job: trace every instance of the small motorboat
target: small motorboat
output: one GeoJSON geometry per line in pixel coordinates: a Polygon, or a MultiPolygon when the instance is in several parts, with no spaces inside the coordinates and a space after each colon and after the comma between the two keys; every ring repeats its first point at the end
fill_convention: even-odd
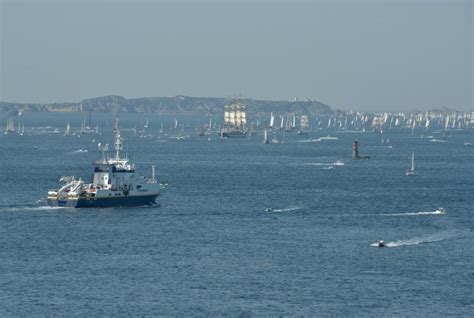
{"type": "Polygon", "coordinates": [[[378,247],[386,247],[386,246],[383,240],[379,240],[377,244],[378,247]]]}
{"type": "Polygon", "coordinates": [[[443,208],[442,207],[438,208],[435,212],[441,214],[447,213],[445,212],[447,211],[443,208]]]}
{"type": "Polygon", "coordinates": [[[266,207],[264,211],[267,212],[272,212],[273,210],[273,208],[269,207],[267,207],[267,209],[266,207]]]}

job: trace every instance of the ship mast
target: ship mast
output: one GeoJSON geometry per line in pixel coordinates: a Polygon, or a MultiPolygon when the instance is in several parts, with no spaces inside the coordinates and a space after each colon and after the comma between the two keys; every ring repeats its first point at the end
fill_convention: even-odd
{"type": "Polygon", "coordinates": [[[115,149],[116,151],[115,160],[119,161],[120,159],[120,152],[122,149],[122,140],[120,135],[119,124],[119,119],[117,115],[115,122],[115,149]]]}

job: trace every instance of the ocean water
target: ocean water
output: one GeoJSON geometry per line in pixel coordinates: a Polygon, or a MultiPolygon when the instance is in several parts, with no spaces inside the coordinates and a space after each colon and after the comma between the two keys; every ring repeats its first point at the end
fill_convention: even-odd
{"type": "MultiPolygon", "coordinates": [[[[171,116],[121,114],[121,127],[125,151],[136,164],[139,175],[150,175],[150,164],[156,164],[158,180],[164,184],[158,207],[95,209],[51,209],[44,204],[48,189],[58,187],[61,175],[74,175],[89,180],[93,161],[99,158],[97,142],[113,144],[113,117],[109,114],[93,114],[103,133],[64,137],[62,133],[68,120],[77,131],[83,118],[81,114],[25,114],[19,117],[25,124],[25,135],[0,135],[0,316],[151,316],[198,317],[352,316],[375,317],[391,316],[422,317],[472,316],[474,312],[473,281],[474,145],[474,130],[451,131],[445,142],[434,142],[408,130],[389,131],[383,134],[316,130],[305,136],[277,133],[282,143],[263,145],[261,132],[249,139],[223,141],[215,134],[197,137],[198,118],[180,115],[177,122],[186,124],[185,129],[169,129],[175,118],[171,116]],[[359,140],[361,155],[371,155],[371,160],[351,161],[351,141],[359,140]],[[409,178],[403,173],[410,164],[411,151],[415,151],[417,175],[409,178]],[[134,134],[132,128],[142,129],[146,117],[150,126],[146,132],[134,134]],[[166,136],[157,137],[161,121],[165,122],[166,136]],[[380,238],[388,244],[387,249],[373,246],[380,238]],[[446,210],[445,214],[435,212],[440,206],[446,210]],[[381,137],[390,139],[390,143],[381,143],[381,137]],[[318,139],[329,135],[338,139],[318,139]]],[[[429,132],[435,139],[442,140],[440,132],[429,132]]]]}

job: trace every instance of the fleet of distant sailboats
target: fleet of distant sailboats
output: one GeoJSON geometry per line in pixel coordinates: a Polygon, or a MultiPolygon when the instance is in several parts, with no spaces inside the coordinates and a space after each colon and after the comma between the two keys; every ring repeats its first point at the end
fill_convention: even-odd
{"type": "MultiPolygon", "coordinates": [[[[321,130],[333,131],[362,132],[373,131],[381,134],[381,143],[387,145],[389,149],[396,145],[390,143],[390,138],[383,133],[395,129],[402,129],[409,130],[412,135],[420,134],[420,137],[429,139],[430,142],[448,142],[450,130],[463,129],[469,129],[474,127],[474,113],[444,112],[402,113],[381,113],[337,112],[330,114],[312,115],[311,122],[309,114],[294,112],[282,112],[270,111],[266,120],[263,114],[257,114],[254,121],[249,121],[244,103],[240,100],[233,100],[224,107],[224,114],[222,124],[214,117],[209,115],[204,125],[199,123],[196,129],[198,136],[208,136],[208,141],[212,140],[211,133],[218,133],[221,138],[249,137],[259,131],[263,133],[263,144],[284,143],[286,134],[290,134],[297,130],[297,135],[304,135],[321,130]]],[[[185,122],[179,122],[176,117],[168,128],[161,120],[158,138],[164,140],[177,134],[177,140],[190,137],[184,134],[186,126],[185,122]]],[[[73,135],[79,137],[84,134],[99,133],[99,126],[92,127],[91,122],[92,111],[88,110],[89,118],[84,117],[79,130],[73,131],[71,125],[67,122],[64,129],[64,136],[73,135]]],[[[25,124],[19,121],[15,124],[13,119],[15,115],[9,115],[7,119],[4,134],[25,135],[25,124]]],[[[148,131],[150,124],[149,118],[145,118],[142,128],[139,132],[141,138],[150,138],[154,136],[148,131]]],[[[407,177],[415,175],[415,155],[413,151],[411,166],[406,172],[407,177]]],[[[329,136],[309,139],[306,141],[315,142],[338,138],[329,136]]],[[[52,133],[60,133],[57,127],[52,133]]],[[[472,143],[466,141],[463,145],[471,145],[472,143]]],[[[136,136],[137,132],[136,126],[133,130],[136,136]]]]}

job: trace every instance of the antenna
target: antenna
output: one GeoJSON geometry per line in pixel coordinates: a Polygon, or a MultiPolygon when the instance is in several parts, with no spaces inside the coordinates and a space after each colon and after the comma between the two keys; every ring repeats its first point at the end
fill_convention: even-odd
{"type": "Polygon", "coordinates": [[[115,147],[116,153],[115,160],[120,160],[120,152],[122,149],[122,140],[120,135],[119,124],[119,120],[118,116],[116,116],[115,123],[115,147]]]}

